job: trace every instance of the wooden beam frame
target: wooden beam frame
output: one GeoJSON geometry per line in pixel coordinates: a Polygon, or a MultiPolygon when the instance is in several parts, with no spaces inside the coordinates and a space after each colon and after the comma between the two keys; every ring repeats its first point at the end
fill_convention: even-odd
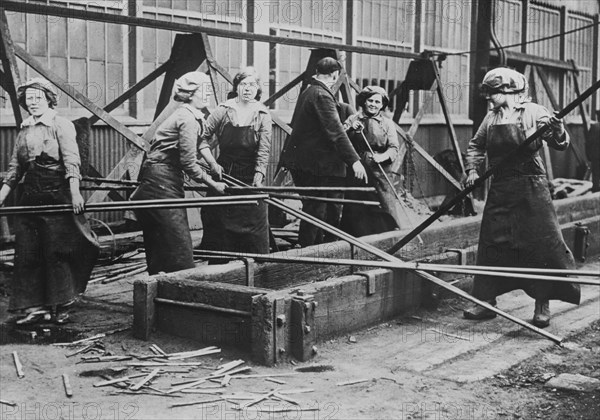
{"type": "Polygon", "coordinates": [[[62,78],[42,64],[30,54],[19,46],[15,45],[15,53],[18,57],[69,96],[93,114],[97,116],[122,135],[133,145],[144,151],[146,146],[143,140],[132,131],[101,108],[96,105],[84,95],[63,80],[62,78]]]}
{"type": "Polygon", "coordinates": [[[0,60],[2,64],[4,72],[2,77],[4,90],[8,93],[15,118],[16,125],[19,129],[23,120],[23,115],[17,97],[16,86],[20,84],[20,78],[15,56],[15,49],[9,29],[5,11],[0,8],[0,60]]]}

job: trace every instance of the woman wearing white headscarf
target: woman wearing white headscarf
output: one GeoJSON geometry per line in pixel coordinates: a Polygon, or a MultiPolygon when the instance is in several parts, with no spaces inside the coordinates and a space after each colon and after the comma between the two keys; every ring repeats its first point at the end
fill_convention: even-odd
{"type": "Polygon", "coordinates": [[[47,319],[62,324],[67,318],[66,310],[79,294],[84,292],[99,251],[99,246],[83,214],[84,200],[79,190],[81,161],[73,123],[57,114],[53,108],[57,105],[57,96],[54,86],[44,78],[34,78],[19,87],[17,93],[19,102],[32,115],[23,121],[15,145],[9,168],[0,192],[0,206],[4,202],[8,194],[19,185],[19,205],[28,206],[67,204],[73,205],[73,213],[52,215],[40,214],[21,215],[15,218],[15,265],[10,297],[9,310],[21,316],[16,324],[28,324],[47,319]]]}
{"type": "MultiPolygon", "coordinates": [[[[511,69],[499,68],[487,73],[483,81],[482,90],[492,107],[469,144],[466,158],[467,186],[472,185],[479,176],[477,172],[487,153],[490,166],[494,166],[515,149],[530,135],[543,125],[548,125],[547,131],[529,146],[528,150],[493,177],[482,219],[477,258],[477,265],[550,268],[562,269],[574,267],[574,259],[562,236],[548,187],[545,169],[538,151],[544,141],[555,150],[567,150],[570,140],[561,120],[554,117],[544,107],[530,102],[527,96],[527,83],[523,75],[511,69]]],[[[580,298],[579,285],[568,283],[529,281],[518,278],[507,279],[479,275],[474,278],[473,296],[495,305],[497,296],[516,289],[522,289],[535,300],[533,324],[539,327],[548,327],[550,320],[549,300],[558,299],[578,305],[580,298]]],[[[496,313],[479,306],[475,306],[463,312],[466,319],[487,319],[495,317],[496,313]]]]}
{"type": "MultiPolygon", "coordinates": [[[[206,74],[199,72],[188,72],[175,82],[174,100],[184,103],[172,113],[157,129],[140,174],[140,185],[132,195],[131,200],[184,198],[184,173],[196,181],[206,184],[222,195],[226,187],[224,183],[214,181],[200,166],[197,160],[197,142],[202,133],[204,118],[201,109],[209,105],[209,98],[212,93],[210,79],[206,74]]],[[[136,215],[143,229],[145,250],[149,274],[155,274],[159,272],[172,272],[194,267],[193,250],[186,209],[169,209],[136,210],[136,215]]]]}

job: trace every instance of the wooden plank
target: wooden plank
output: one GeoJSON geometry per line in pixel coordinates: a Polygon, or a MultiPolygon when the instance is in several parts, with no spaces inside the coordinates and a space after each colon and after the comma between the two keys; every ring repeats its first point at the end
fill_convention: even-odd
{"type": "Polygon", "coordinates": [[[0,59],[4,71],[3,78],[3,87],[9,95],[15,119],[16,127],[20,127],[23,120],[23,114],[17,98],[16,86],[21,84],[19,72],[15,56],[15,50],[4,9],[0,8],[0,59]]]}
{"type": "Polygon", "coordinates": [[[264,105],[268,107],[272,104],[278,99],[284,95],[288,92],[299,83],[306,77],[306,72],[302,72],[300,75],[295,78],[274,94],[263,102],[264,105]]]}
{"type": "Polygon", "coordinates": [[[133,336],[147,341],[151,332],[155,325],[156,319],[156,313],[154,299],[156,298],[158,290],[158,283],[156,279],[152,278],[148,278],[141,280],[135,280],[134,285],[133,297],[134,303],[133,336]]]}
{"type": "Polygon", "coordinates": [[[97,116],[127,139],[131,144],[143,151],[146,146],[143,140],[123,124],[99,107],[69,84],[52,71],[48,69],[30,54],[20,47],[15,44],[15,51],[16,55],[43,76],[81,105],[93,114],[97,116]]]}
{"type": "MultiPolygon", "coordinates": [[[[113,101],[104,107],[104,111],[108,113],[115,109],[125,102],[151,83],[162,74],[171,66],[171,62],[168,60],[130,88],[113,101]]],[[[88,119],[90,120],[90,126],[100,120],[100,117],[94,115],[88,119]]]]}
{"type": "Polygon", "coordinates": [[[287,37],[275,36],[236,30],[228,30],[194,24],[187,24],[163,20],[135,17],[125,15],[81,10],[59,6],[50,6],[38,3],[23,3],[19,1],[3,0],[2,7],[11,11],[49,16],[57,16],[72,19],[80,19],[92,21],[121,24],[167,30],[176,32],[201,33],[217,37],[236,39],[269,43],[275,43],[309,48],[336,49],[344,51],[365,54],[414,59],[419,58],[421,54],[382,48],[373,48],[337,43],[304,40],[298,37],[287,37]]]}

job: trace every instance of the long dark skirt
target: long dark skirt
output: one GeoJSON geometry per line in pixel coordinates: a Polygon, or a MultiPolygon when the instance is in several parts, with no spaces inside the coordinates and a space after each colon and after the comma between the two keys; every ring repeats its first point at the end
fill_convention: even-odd
{"type": "MultiPolygon", "coordinates": [[[[494,180],[491,186],[483,214],[477,258],[477,265],[563,269],[570,269],[574,267],[574,259],[562,236],[547,184],[546,176],[541,175],[512,177],[494,180]]],[[[569,283],[524,280],[517,277],[508,279],[490,276],[475,276],[473,295],[482,300],[492,300],[497,296],[516,289],[522,289],[531,297],[541,300],[557,299],[576,304],[580,302],[580,289],[578,285],[569,283]]]]}
{"type": "MultiPolygon", "coordinates": [[[[9,310],[18,310],[41,306],[54,306],[68,303],[85,291],[90,275],[99,253],[99,245],[84,215],[71,214],[51,215],[32,215],[17,216],[15,222],[15,266],[9,305],[9,310]]],[[[63,204],[70,204],[71,200],[67,185],[63,185],[55,189],[41,188],[26,184],[18,204],[25,206],[63,204]]]]}
{"type": "Polygon", "coordinates": [[[380,203],[380,207],[375,207],[356,204],[344,204],[340,228],[351,235],[358,237],[395,230],[400,226],[402,210],[393,192],[391,187],[380,170],[372,164],[368,164],[363,159],[362,161],[367,171],[368,180],[368,184],[363,183],[355,178],[351,169],[346,179],[346,185],[350,187],[361,187],[370,186],[376,188],[376,192],[346,192],[345,197],[347,199],[366,201],[376,201],[380,203]]]}
{"type": "MultiPolygon", "coordinates": [[[[194,267],[192,242],[189,227],[186,209],[146,209],[134,211],[143,230],[145,250],[149,274],[156,274],[160,272],[172,272],[194,267]]],[[[131,200],[141,200],[179,198],[184,198],[183,179],[183,173],[168,164],[146,163],[142,169],[140,176],[141,184],[131,196],[131,200]]]]}

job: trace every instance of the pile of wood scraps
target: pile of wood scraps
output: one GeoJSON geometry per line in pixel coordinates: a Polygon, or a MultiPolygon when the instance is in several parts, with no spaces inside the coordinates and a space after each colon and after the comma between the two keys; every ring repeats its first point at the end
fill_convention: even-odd
{"type": "MultiPolygon", "coordinates": [[[[211,346],[191,351],[167,352],[154,343],[149,346],[149,352],[142,354],[128,351],[122,344],[123,354],[113,354],[103,342],[104,334],[98,335],[69,343],[55,343],[54,345],[70,350],[64,355],[69,359],[79,357],[77,364],[101,364],[102,368],[83,371],[78,376],[83,377],[99,377],[103,380],[94,382],[92,387],[106,389],[113,395],[140,395],[179,399],[182,401],[170,404],[169,408],[223,404],[228,404],[228,409],[237,410],[263,412],[294,412],[317,411],[318,407],[309,401],[301,401],[292,395],[312,393],[314,389],[286,387],[285,377],[291,377],[302,374],[296,371],[266,374],[254,374],[249,371],[253,369],[240,359],[225,362],[221,358],[216,364],[201,359],[207,356],[221,354],[221,349],[215,346],[211,346]],[[268,384],[263,390],[256,386],[256,380],[263,380],[268,384]],[[260,404],[268,401],[268,405],[260,404]]],[[[73,389],[68,375],[63,373],[62,378],[65,393],[69,398],[73,396],[73,389]]],[[[13,356],[17,375],[20,379],[25,376],[23,366],[15,352],[13,356]]]]}

